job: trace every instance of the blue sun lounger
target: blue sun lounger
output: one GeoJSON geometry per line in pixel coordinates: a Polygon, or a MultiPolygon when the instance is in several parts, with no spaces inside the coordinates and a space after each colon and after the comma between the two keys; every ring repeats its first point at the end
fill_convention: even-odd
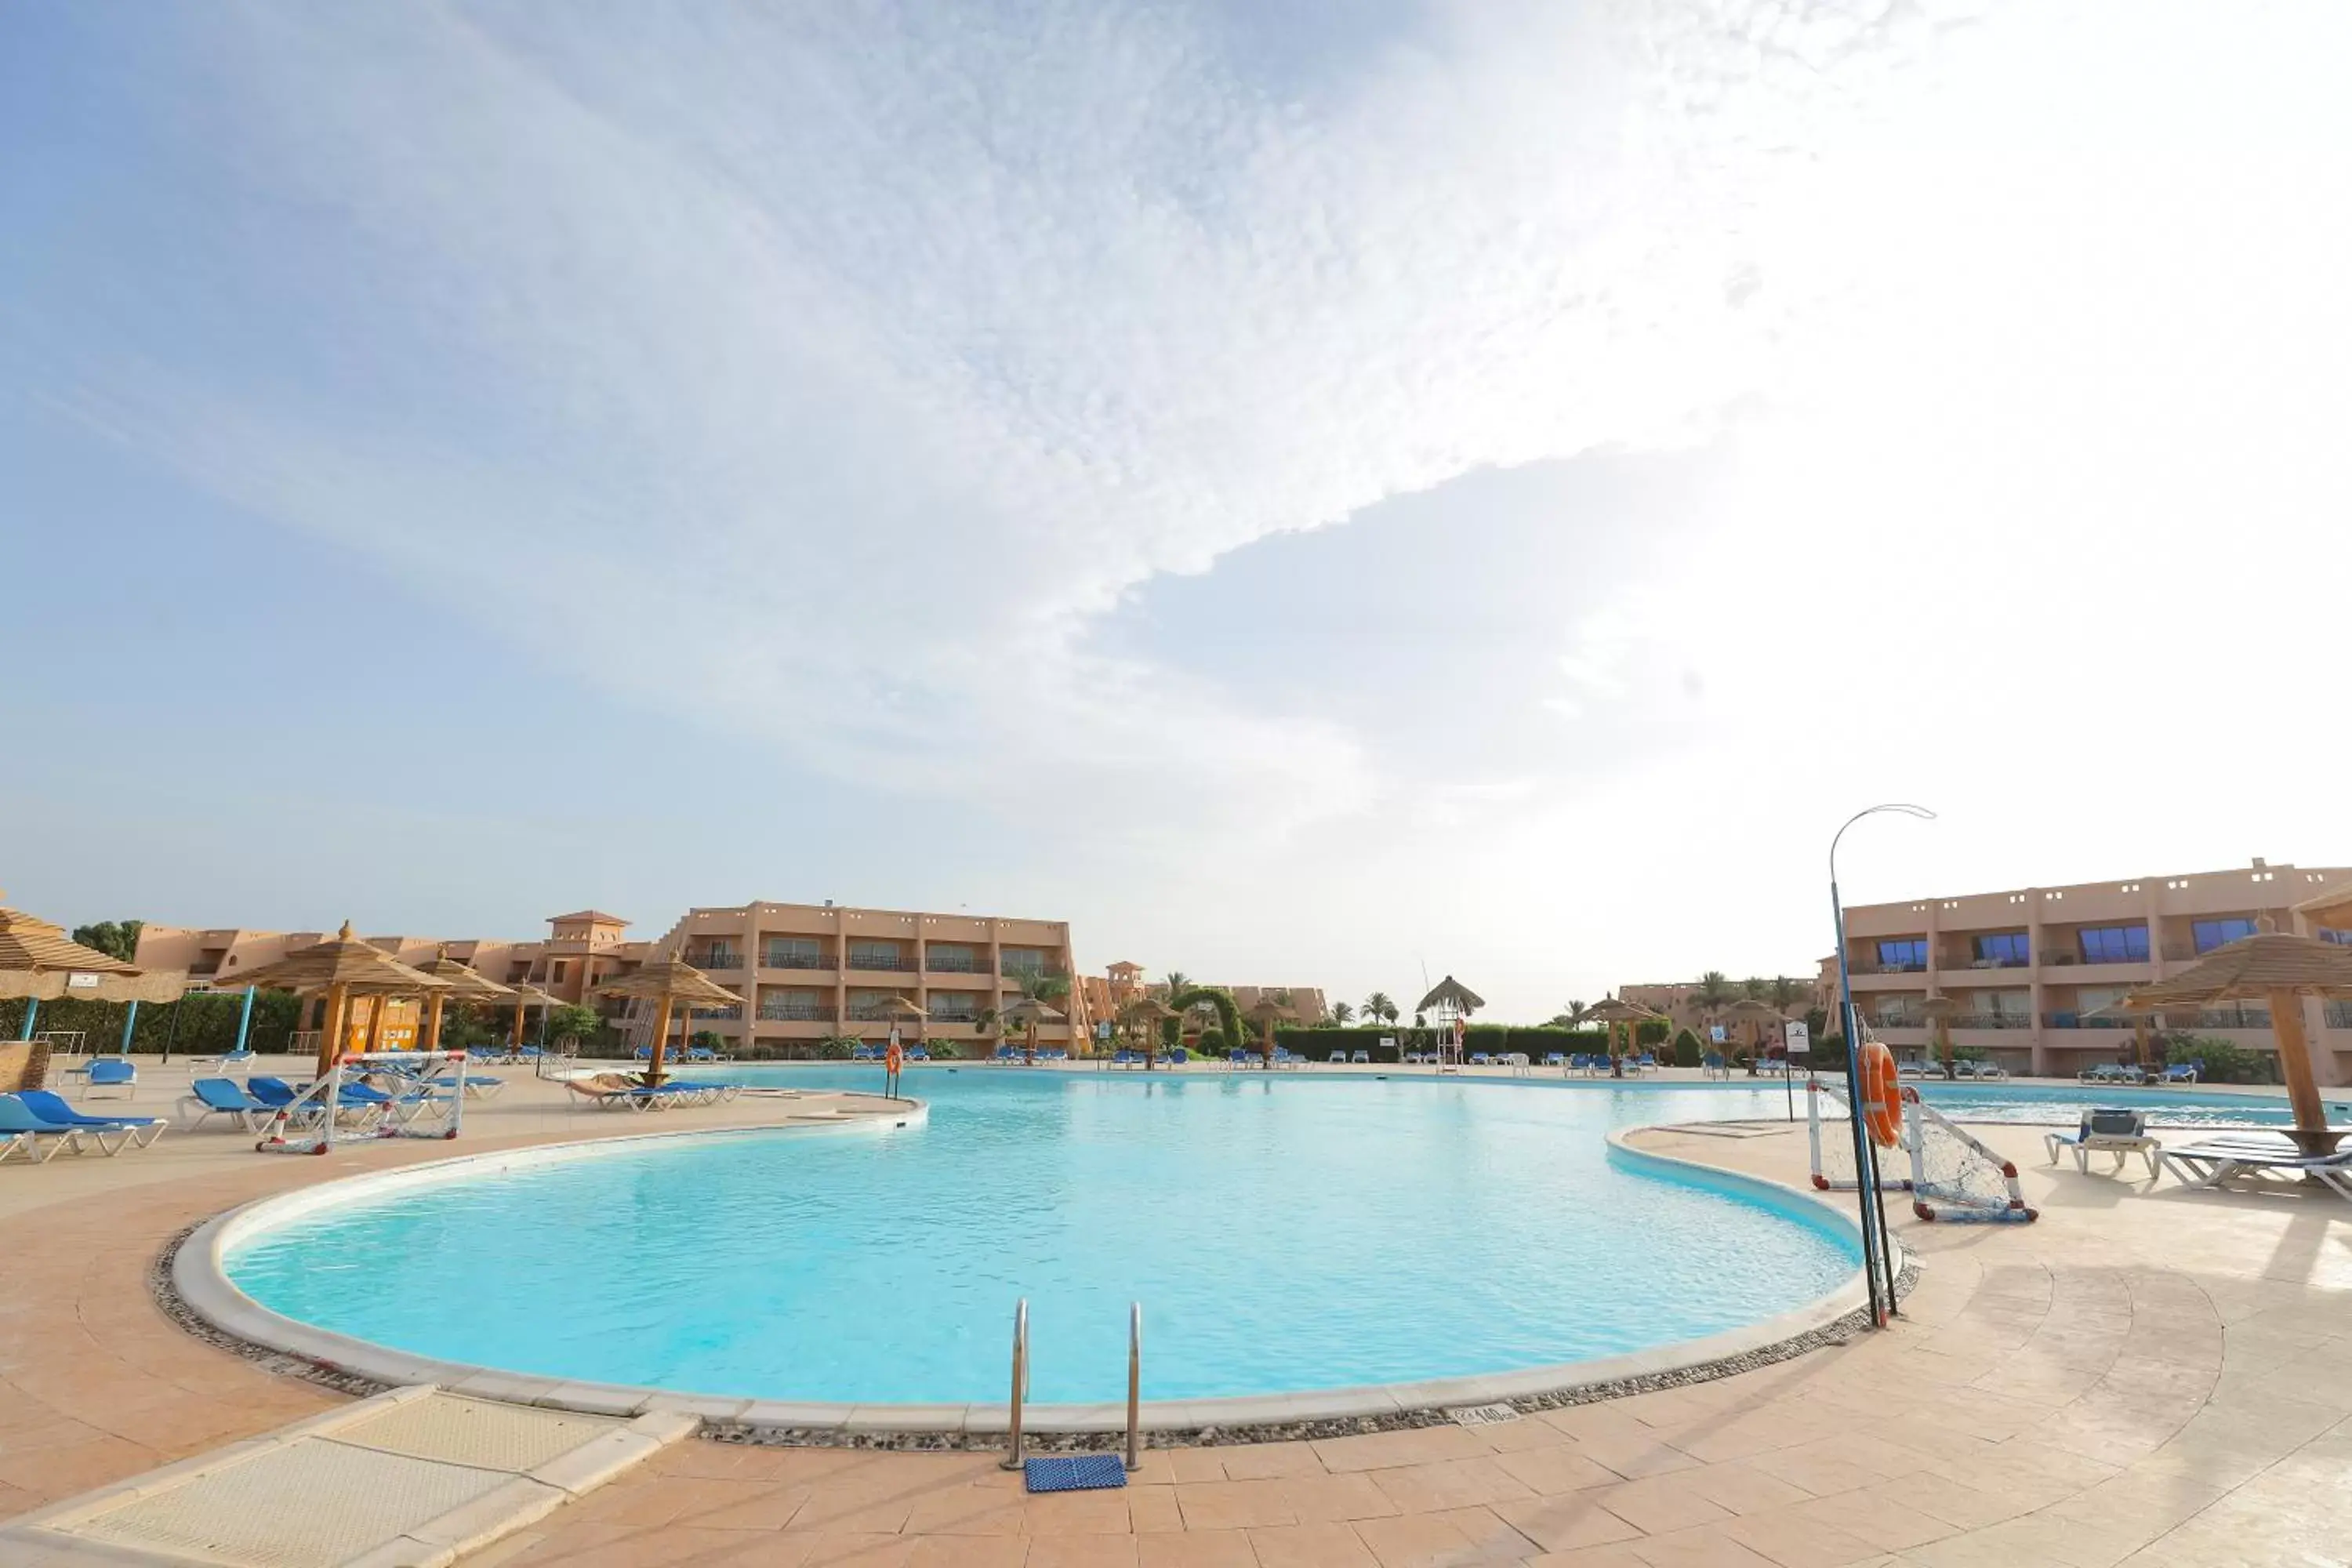
{"type": "Polygon", "coordinates": [[[135,1097],[137,1070],[134,1063],[125,1058],[110,1057],[92,1059],[87,1068],[87,1084],[93,1097],[100,1089],[120,1089],[126,1098],[135,1097]]]}
{"type": "Polygon", "coordinates": [[[194,1079],[190,1093],[181,1102],[183,1109],[195,1110],[192,1127],[200,1126],[214,1114],[228,1116],[247,1131],[261,1131],[256,1119],[268,1117],[271,1108],[246,1092],[232,1080],[224,1077],[194,1079]]]}
{"type": "Polygon", "coordinates": [[[111,1156],[126,1146],[147,1147],[162,1135],[170,1123],[159,1118],[89,1116],[75,1110],[59,1096],[46,1090],[21,1090],[15,1098],[36,1116],[55,1125],[79,1127],[93,1137],[104,1152],[111,1156]]]}
{"type": "Polygon", "coordinates": [[[15,1094],[0,1095],[0,1163],[20,1155],[29,1163],[45,1163],[62,1152],[80,1152],[88,1131],[73,1124],[60,1124],[37,1115],[15,1094]]]}

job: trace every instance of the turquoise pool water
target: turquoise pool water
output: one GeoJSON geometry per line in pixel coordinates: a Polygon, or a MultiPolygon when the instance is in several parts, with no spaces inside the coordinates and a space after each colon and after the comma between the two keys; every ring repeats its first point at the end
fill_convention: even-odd
{"type": "MultiPolygon", "coordinates": [[[[929,1125],[873,1134],[681,1139],[380,1195],[312,1215],[250,1240],[226,1260],[237,1286],[284,1315],[421,1354],[556,1376],[759,1397],[877,1403],[1002,1401],[1013,1300],[1031,1300],[1035,1400],[1114,1400],[1123,1394],[1127,1303],[1145,1303],[1147,1398],[1240,1394],[1447,1377],[1591,1358],[1710,1334],[1793,1309],[1838,1287],[1858,1265],[1849,1234],[1809,1201],[1780,1204],[1626,1169],[1608,1158],[1605,1131],[1643,1121],[1780,1113],[1781,1089],[1486,1083],[1301,1075],[1157,1077],[914,1068],[908,1090],[932,1103],[929,1125]]],[[[728,1068],[732,1076],[873,1089],[876,1068],[728,1068]]],[[[646,1128],[690,1126],[685,1112],[646,1128]]]]}

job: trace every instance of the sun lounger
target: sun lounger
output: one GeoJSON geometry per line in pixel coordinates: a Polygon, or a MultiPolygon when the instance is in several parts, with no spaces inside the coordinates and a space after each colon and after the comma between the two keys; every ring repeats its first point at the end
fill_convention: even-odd
{"type": "MultiPolygon", "coordinates": [[[[463,1090],[468,1098],[486,1099],[494,1097],[503,1089],[506,1080],[495,1075],[467,1074],[462,1077],[463,1090]]],[[[439,1076],[430,1080],[433,1085],[444,1089],[460,1087],[459,1074],[439,1076]]]]}
{"type": "Polygon", "coordinates": [[[94,1139],[103,1152],[112,1156],[127,1146],[145,1148],[160,1138],[170,1123],[160,1118],[91,1116],[77,1110],[56,1094],[42,1090],[21,1090],[14,1098],[35,1116],[53,1125],[79,1127],[94,1139]]]}
{"type": "Polygon", "coordinates": [[[1185,1048],[1180,1047],[1171,1049],[1168,1059],[1172,1065],[1182,1066],[1188,1063],[1190,1058],[1188,1052],[1185,1048]]]}
{"type": "Polygon", "coordinates": [[[138,1073],[135,1064],[126,1058],[115,1057],[96,1058],[88,1063],[87,1080],[92,1098],[100,1089],[120,1089],[125,1098],[134,1098],[138,1073]]]}
{"type": "Polygon", "coordinates": [[[2199,1081],[2200,1063],[2183,1063],[2168,1066],[2158,1081],[2168,1085],[2193,1085],[2199,1081]]]}
{"type": "Polygon", "coordinates": [[[2281,1136],[2254,1133],[2223,1134],[2183,1149],[2163,1151],[2158,1159],[2188,1187],[2214,1187],[2232,1178],[2281,1179],[2314,1178],[2340,1195],[2352,1200],[2352,1148],[2327,1155],[2306,1154],[2281,1136]]]}
{"type": "Polygon", "coordinates": [[[1563,1053],[1558,1052],[1546,1053],[1542,1059],[1542,1065],[1547,1068],[1558,1067],[1564,1068],[1568,1066],[1568,1058],[1563,1053]]]}
{"type": "Polygon", "coordinates": [[[1634,1064],[1638,1071],[1654,1072],[1658,1070],[1659,1064],[1654,1055],[1649,1052],[1643,1052],[1639,1056],[1634,1064]]]}
{"type": "Polygon", "coordinates": [[[1350,1065],[1370,1065],[1371,1059],[1369,1049],[1356,1047],[1349,1055],[1350,1065]]]}
{"type": "Polygon", "coordinates": [[[227,1078],[208,1078],[193,1080],[190,1094],[181,1100],[182,1109],[196,1112],[191,1127],[199,1126],[213,1114],[227,1115],[245,1131],[257,1132],[262,1130],[255,1119],[268,1117],[271,1108],[251,1096],[227,1078]]]}
{"type": "Polygon", "coordinates": [[[37,1114],[15,1094],[0,1094],[0,1163],[17,1156],[35,1163],[45,1163],[62,1152],[80,1152],[90,1135],[87,1130],[70,1123],[58,1123],[37,1114]]]}
{"type": "Polygon", "coordinates": [[[2158,1175],[2162,1144],[2146,1131],[2146,1112],[2126,1109],[2095,1109],[2084,1110],[2076,1132],[2051,1131],[2044,1137],[2048,1163],[2056,1164],[2062,1151],[2072,1150],[2078,1171],[2087,1173],[2087,1158],[2092,1152],[2110,1152],[2114,1157],[2113,1172],[2121,1173],[2129,1155],[2137,1153],[2145,1160],[2151,1181],[2158,1175]]]}
{"type": "Polygon", "coordinates": [[[1938,1076],[1932,1065],[1924,1060],[1907,1059],[1898,1063],[1897,1075],[1899,1079],[1925,1079],[1938,1076]]]}
{"type": "Polygon", "coordinates": [[[1347,1059],[1347,1053],[1342,1049],[1336,1049],[1329,1052],[1328,1059],[1328,1063],[1344,1065],[1347,1059]]]}

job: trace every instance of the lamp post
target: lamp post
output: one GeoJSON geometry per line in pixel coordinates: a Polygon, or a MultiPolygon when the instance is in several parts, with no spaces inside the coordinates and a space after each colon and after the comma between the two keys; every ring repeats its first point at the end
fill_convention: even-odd
{"type": "Polygon", "coordinates": [[[1937,814],[1922,806],[1898,802],[1870,806],[1850,817],[1833,837],[1828,856],[1841,992],[1848,1096],[1868,1284],[1874,1324],[1882,1325],[1896,1310],[1895,1283],[1874,1146],[1867,1131],[1859,1057],[1859,1016],[1852,988],[1842,900],[1837,879],[1836,853],[1844,832],[1866,816],[1893,812],[1932,821],[1937,814]]]}

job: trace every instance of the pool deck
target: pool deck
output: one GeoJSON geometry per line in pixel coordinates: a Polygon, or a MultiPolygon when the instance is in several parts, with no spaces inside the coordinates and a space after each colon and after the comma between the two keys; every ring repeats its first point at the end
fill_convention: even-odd
{"type": "MultiPolygon", "coordinates": [[[[685,1443],[468,1562],[540,1563],[1379,1565],[1514,1563],[1619,1568],[1685,1564],[2222,1567],[2352,1561],[2352,1205],[2322,1194],[2196,1193],[2042,1166],[2037,1129],[1979,1128],[2020,1170],[2042,1221],[2023,1228],[1930,1226],[1894,1214],[1924,1268],[1903,1321],[1885,1333],[1714,1383],[1475,1427],[1443,1426],[1318,1441],[1152,1451],[1126,1491],[1026,1498],[988,1454],[905,1454],[685,1443]]],[[[796,1102],[752,1100],[648,1117],[569,1109],[551,1088],[510,1068],[507,1094],[469,1107],[464,1141],[372,1143],[319,1158],[258,1156],[237,1133],[174,1131],[147,1152],[0,1173],[0,1519],[332,1406],[343,1397],[191,1338],[155,1306],[147,1279],[162,1247],[197,1219],[250,1199],[340,1175],[467,1152],[600,1135],[771,1123],[796,1102]]],[[[1807,1149],[1799,1127],[1743,1139],[1672,1131],[1633,1134],[1643,1148],[1801,1184],[1807,1149]]],[[[135,1111],[166,1107],[184,1076],[145,1064],[135,1111]]]]}

